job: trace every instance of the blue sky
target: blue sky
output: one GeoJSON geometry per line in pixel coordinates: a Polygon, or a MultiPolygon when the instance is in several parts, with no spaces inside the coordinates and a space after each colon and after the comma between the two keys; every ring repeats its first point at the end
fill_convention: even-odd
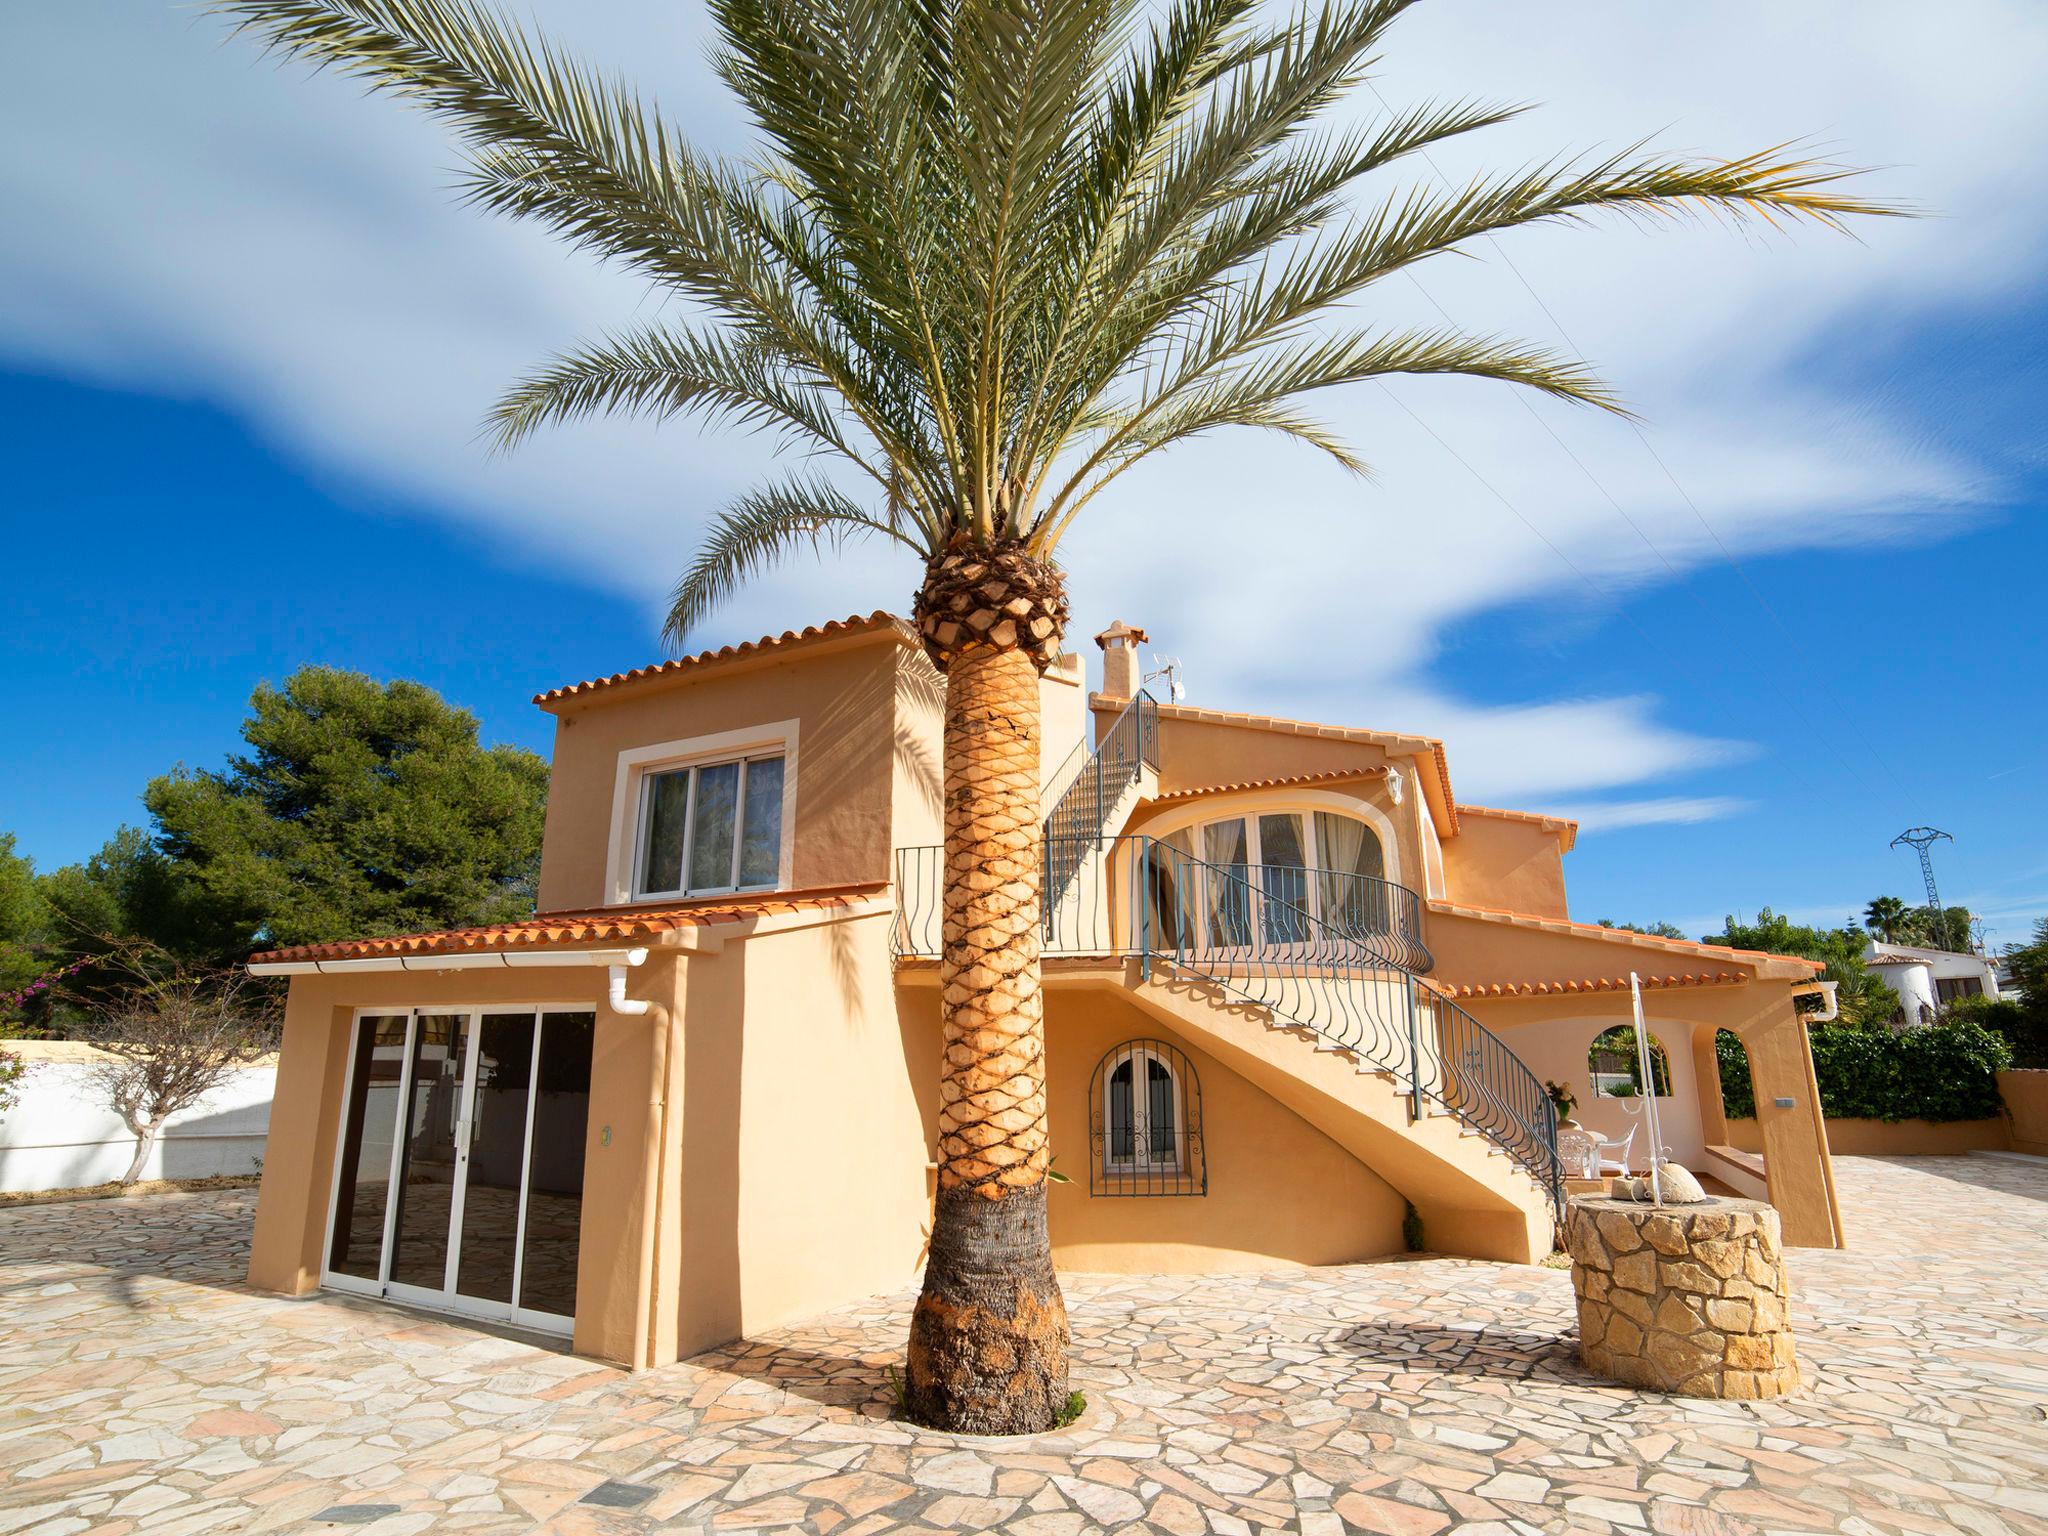
{"type": "MultiPolygon", "coordinates": [[[[1918,867],[1888,839],[1922,821],[1956,835],[1935,852],[1945,895],[1986,914],[2002,943],[2048,912],[2048,735],[2039,572],[2048,568],[2046,210],[2010,195],[2048,121],[2030,81],[2048,64],[2048,23],[2026,5],[1960,5],[1933,40],[1905,6],[1756,10],[1743,38],[1617,2],[1583,8],[1600,50],[1530,22],[1527,8],[1437,0],[1397,33],[1383,89],[1394,102],[1453,88],[1548,102],[1473,165],[1659,130],[1680,147],[1746,148],[1811,131],[1938,216],[1845,239],[1604,228],[1532,233],[1386,294],[1389,319],[1457,318],[1586,350],[1646,415],[1648,435],[1476,386],[1404,383],[1332,406],[1381,473],[1366,487],[1263,440],[1219,439],[1129,487],[1072,547],[1080,638],[1124,616],[1185,663],[1193,701],[1441,734],[1465,798],[1579,813],[1587,828],[1568,866],[1575,914],[1706,926],[1769,902],[1806,919],[1839,919],[1880,891],[1918,899],[1918,867]]],[[[493,389],[553,349],[650,306],[636,286],[446,204],[446,142],[391,104],[249,62],[187,14],[152,4],[89,0],[17,15],[24,43],[0,63],[0,262],[0,420],[10,477],[0,499],[15,598],[0,648],[26,729],[0,739],[0,821],[45,868],[86,855],[125,820],[151,774],[224,757],[253,684],[311,660],[424,679],[481,716],[487,738],[548,747],[533,691],[656,656],[659,601],[703,517],[762,467],[757,441],[605,425],[560,435],[509,463],[487,460],[472,434],[493,389]]],[[[540,11],[599,59],[631,58],[713,143],[738,133],[702,80],[694,8],[621,3],[540,11]]],[[[861,556],[770,580],[705,635],[709,643],[905,600],[912,572],[861,556]]]]}

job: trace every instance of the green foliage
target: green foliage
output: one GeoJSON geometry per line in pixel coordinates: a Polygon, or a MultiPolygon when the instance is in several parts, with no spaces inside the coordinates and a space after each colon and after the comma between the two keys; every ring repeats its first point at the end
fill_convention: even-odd
{"type": "Polygon", "coordinates": [[[2011,973],[2019,988],[2022,1003],[2037,1017],[2048,1018],[2048,916],[2037,921],[2031,943],[2008,949],[2006,956],[2011,973]]]}
{"type": "Polygon", "coordinates": [[[1546,1081],[1543,1087],[1555,1110],[1558,1120],[1562,1122],[1570,1118],[1576,1108],[1577,1102],[1575,1095],[1569,1086],[1553,1081],[1546,1081]]]}
{"type": "Polygon", "coordinates": [[[1661,920],[1645,926],[1603,918],[1598,920],[1598,925],[1612,930],[1632,932],[1653,936],[1683,940],[1689,937],[1675,925],[1661,920]]]}
{"type": "Polygon", "coordinates": [[[32,861],[16,852],[17,839],[13,833],[0,833],[0,997],[10,996],[33,982],[49,966],[40,951],[48,926],[48,913],[39,889],[32,861]]]}
{"type": "Polygon", "coordinates": [[[1908,913],[1908,906],[1900,897],[1886,895],[1875,898],[1866,905],[1863,925],[1888,943],[1901,943],[1908,913]]]}
{"type": "MultiPolygon", "coordinates": [[[[2005,1040],[1968,1018],[1948,1018],[1928,1026],[1901,1031],[1814,1026],[1808,1029],[1823,1111],[1829,1118],[1859,1118],[1894,1122],[1915,1118],[1939,1122],[1985,1118],[2001,1112],[1995,1073],[2013,1064],[2005,1040]]],[[[1726,1111],[1731,1118],[1752,1118],[1756,1108],[1745,1062],[1736,1074],[1730,1057],[1739,1057],[1741,1047],[1724,1032],[1716,1038],[1726,1111]]]]}
{"type": "Polygon", "coordinates": [[[1750,924],[1730,914],[1721,933],[1706,935],[1702,942],[1778,954],[1794,955],[1823,962],[1823,976],[1837,983],[1840,1021],[1856,1028],[1886,1027],[1900,1006],[1897,993],[1868,969],[1862,959],[1868,936],[1852,922],[1833,930],[1795,924],[1764,906],[1750,924]]]}
{"type": "Polygon", "coordinates": [[[1087,1401],[1084,1394],[1077,1390],[1070,1392],[1055,1421],[1055,1428],[1066,1428],[1077,1422],[1086,1411],[1087,1401]]]}
{"type": "Polygon", "coordinates": [[[522,749],[478,746],[476,720],[422,685],[402,680],[382,685],[359,673],[308,666],[278,689],[259,685],[242,733],[251,750],[219,772],[178,770],[150,782],[143,797],[159,828],[155,850],[123,844],[98,877],[88,868],[83,888],[124,892],[131,903],[146,896],[161,920],[187,926],[177,947],[224,960],[238,959],[259,943],[278,946],[510,919],[531,913],[548,778],[544,760],[522,749]]]}
{"type": "Polygon", "coordinates": [[[1406,1205],[1401,1228],[1406,1251],[1416,1253],[1425,1251],[1425,1233],[1422,1218],[1411,1200],[1406,1205]]]}
{"type": "Polygon", "coordinates": [[[1943,1007],[1940,1017],[1944,1021],[1966,1021],[1976,1024],[2003,1040],[2011,1054],[2013,1067],[2024,1069],[2048,1069],[2048,1011],[2033,1007],[2021,999],[1972,996],[1957,999],[1943,1007]]]}
{"type": "MultiPolygon", "coordinates": [[[[1591,1042],[1588,1051],[1588,1069],[1598,1095],[1605,1097],[1628,1098],[1639,1096],[1643,1090],[1642,1071],[1636,1029],[1633,1023],[1614,1025],[1603,1031],[1591,1042]],[[1627,1083],[1605,1082],[1623,1071],[1627,1074],[1627,1083]]],[[[1649,1041],[1649,1054],[1658,1097],[1670,1097],[1672,1092],[1670,1063],[1664,1044],[1653,1033],[1649,1041]]]]}
{"type": "Polygon", "coordinates": [[[1344,125],[1337,110],[1370,80],[1389,30],[1413,0],[1359,0],[1274,14],[1247,0],[1171,0],[1150,17],[1127,0],[1012,6],[992,0],[875,0],[850,8],[814,0],[713,0],[712,66],[758,132],[734,159],[696,150],[643,98],[502,16],[461,0],[213,0],[212,8],[272,53],[354,77],[443,119],[465,158],[462,195],[481,209],[529,219],[660,287],[680,318],[640,325],[566,353],[507,393],[490,422],[503,447],[551,424],[602,413],[743,423],[838,464],[847,484],[804,473],[753,490],[716,519],[673,597],[674,640],[769,561],[882,536],[927,559],[958,537],[983,546],[1016,540],[1046,559],[1089,501],[1142,460],[1181,441],[1234,425],[1285,434],[1362,471],[1357,453],[1301,406],[1314,391],[1399,374],[1467,374],[1614,409],[1613,395],[1579,361],[1500,338],[1345,321],[1385,279],[1516,226],[1593,217],[1842,221],[1891,209],[1850,194],[1840,168],[1770,150],[1723,161],[1627,152],[1404,188],[1374,174],[1517,115],[1514,106],[1426,101],[1372,124],[1344,125]]]}
{"type": "Polygon", "coordinates": [[[1721,1030],[1716,1033],[1715,1044],[1725,1116],[1731,1119],[1752,1119],[1756,1114],[1753,1083],[1746,1051],[1738,1037],[1731,1031],[1721,1030]]]}
{"type": "Polygon", "coordinates": [[[0,1117],[17,1101],[21,1079],[26,1075],[27,1065],[21,1058],[8,1051],[0,1050],[0,1117]]]}

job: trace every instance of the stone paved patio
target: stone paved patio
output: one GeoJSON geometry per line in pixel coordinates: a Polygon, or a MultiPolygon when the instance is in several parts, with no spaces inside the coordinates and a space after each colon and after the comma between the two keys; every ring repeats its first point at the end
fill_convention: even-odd
{"type": "Polygon", "coordinates": [[[1092,1404],[1078,1428],[1026,1444],[949,1442],[891,1424],[881,1366],[897,1356],[909,1298],[891,1297],[638,1378],[505,1339],[351,1300],[269,1298],[239,1284],[252,1191],[0,1211],[0,1532],[577,1532],[797,1530],[851,1536],[890,1531],[1250,1533],[1431,1532],[2048,1532],[2048,1163],[1977,1156],[1838,1163],[1852,1251],[1791,1251],[1805,1393],[1762,1405],[1661,1399],[1599,1384],[1577,1370],[1568,1334],[1573,1303],[1566,1273],[1443,1259],[1200,1279],[1075,1278],[1076,1377],[1092,1404]]]}

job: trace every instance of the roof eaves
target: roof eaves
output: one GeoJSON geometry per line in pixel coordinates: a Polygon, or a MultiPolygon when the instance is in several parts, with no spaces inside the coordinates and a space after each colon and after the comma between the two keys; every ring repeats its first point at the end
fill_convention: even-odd
{"type": "Polygon", "coordinates": [[[623,685],[674,676],[714,665],[750,658],[792,646],[835,637],[897,630],[905,640],[914,642],[914,634],[906,622],[883,610],[864,616],[858,615],[701,652],[551,689],[534,696],[533,703],[545,709],[623,685]]]}
{"type": "MultiPolygon", "coordinates": [[[[1444,745],[1440,739],[1396,732],[1333,725],[1186,705],[1154,704],[1157,716],[1281,733],[1360,742],[1378,746],[1397,755],[1431,758],[1443,810],[1443,832],[1457,833],[1459,808],[1453,795],[1444,745]]],[[[1097,693],[1089,698],[1092,708],[1119,706],[1125,702],[1097,693]]]]}
{"type": "Polygon", "coordinates": [[[1433,899],[1427,904],[1432,911],[1482,920],[1508,923],[1516,926],[1592,938],[1648,949],[1703,956],[1725,956],[1749,962],[1783,962],[1817,971],[1824,969],[1824,963],[1802,957],[1707,944],[1545,916],[1433,899]]]}
{"type": "Polygon", "coordinates": [[[708,898],[696,903],[551,912],[512,922],[436,931],[326,942],[265,951],[250,956],[249,964],[272,964],[319,960],[481,954],[511,949],[551,949],[654,938],[682,930],[752,921],[787,913],[857,906],[888,889],[881,883],[708,898]]]}

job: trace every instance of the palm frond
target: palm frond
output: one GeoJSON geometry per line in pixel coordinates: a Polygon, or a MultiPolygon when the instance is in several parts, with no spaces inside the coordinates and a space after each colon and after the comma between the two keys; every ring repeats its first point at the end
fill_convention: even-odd
{"type": "Polygon", "coordinates": [[[714,70],[754,120],[760,143],[745,161],[696,151],[652,105],[476,0],[212,0],[211,8],[271,52],[342,72],[419,105],[454,128],[466,161],[458,191],[480,209],[534,221],[694,305],[691,325],[638,328],[571,351],[508,391],[488,420],[501,448],[547,425],[602,412],[740,422],[845,461],[884,486],[884,512],[869,513],[823,478],[774,485],[724,511],[675,593],[674,638],[772,558],[878,532],[929,555],[963,532],[982,543],[1019,536],[1050,552],[1085,505],[1134,464],[1188,437],[1232,426],[1282,432],[1362,472],[1361,456],[1299,403],[1314,391],[1397,373],[1452,373],[1503,381],[1613,411],[1617,399],[1578,362],[1489,337],[1324,328],[1390,274],[1533,223],[1695,217],[1831,226],[1904,209],[1857,193],[1846,170],[1787,145],[1724,161],[1629,150],[1436,186],[1384,189],[1372,179],[1436,145],[1502,123],[1522,109],[1458,100],[1419,103],[1360,128],[1333,125],[1332,109],[1371,77],[1389,31],[1417,0],[1300,0],[1276,16],[1255,0],[1165,0],[1151,24],[1143,0],[712,0],[714,70]]]}
{"type": "Polygon", "coordinates": [[[921,552],[922,546],[887,515],[872,515],[827,481],[809,477],[755,489],[716,515],[691,563],[674,588],[663,636],[678,649],[710,612],[763,570],[803,550],[822,556],[841,547],[848,538],[880,534],[921,552]]]}
{"type": "Polygon", "coordinates": [[[798,376],[779,359],[743,343],[678,327],[648,326],[595,341],[558,356],[548,367],[519,382],[496,403],[487,420],[496,448],[510,451],[540,428],[603,413],[643,416],[659,421],[688,413],[786,432],[844,456],[884,479],[849,443],[834,412],[836,403],[818,375],[798,376]]]}
{"type": "Polygon", "coordinates": [[[1290,403],[1319,390],[1400,375],[1455,375],[1509,383],[1625,416],[1629,414],[1613,393],[1584,364],[1545,350],[1494,338],[1439,331],[1322,336],[1271,350],[1244,366],[1216,376],[1198,373],[1165,382],[1140,403],[1091,412],[1080,424],[1100,441],[1051,503],[1056,512],[1033,547],[1049,555],[1080,510],[1104,488],[1138,462],[1171,445],[1225,426],[1240,425],[1279,431],[1314,446],[1354,473],[1366,473],[1364,463],[1341,437],[1294,411],[1290,403]]]}

